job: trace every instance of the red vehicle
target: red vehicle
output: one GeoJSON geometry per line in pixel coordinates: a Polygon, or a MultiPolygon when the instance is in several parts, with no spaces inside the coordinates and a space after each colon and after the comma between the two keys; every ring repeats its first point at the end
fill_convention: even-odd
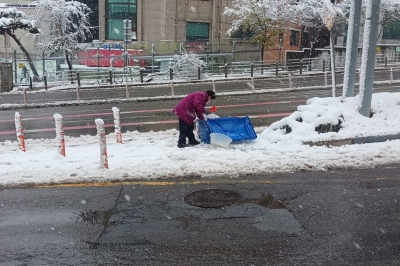
{"type": "MultiPolygon", "coordinates": [[[[91,67],[98,67],[96,66],[103,67],[124,67],[123,53],[123,49],[111,49],[99,48],[99,57],[97,54],[97,48],[89,48],[83,52],[78,52],[78,60],[79,64],[84,65],[91,67]]],[[[144,55],[144,50],[136,50],[128,49],[127,51],[129,55],[144,55]]],[[[128,66],[134,66],[137,61],[130,57],[128,66]]],[[[139,63],[140,67],[143,67],[145,64],[145,60],[140,58],[139,63]]]]}

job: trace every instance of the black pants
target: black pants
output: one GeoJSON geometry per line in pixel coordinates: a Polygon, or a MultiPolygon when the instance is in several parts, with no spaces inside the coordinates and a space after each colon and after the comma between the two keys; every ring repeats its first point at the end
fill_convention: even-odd
{"type": "Polygon", "coordinates": [[[185,144],[186,142],[186,138],[190,139],[189,140],[189,143],[193,143],[195,141],[195,137],[193,132],[194,128],[194,124],[189,125],[181,119],[179,117],[179,133],[180,131],[179,137],[178,144],[185,144]]]}

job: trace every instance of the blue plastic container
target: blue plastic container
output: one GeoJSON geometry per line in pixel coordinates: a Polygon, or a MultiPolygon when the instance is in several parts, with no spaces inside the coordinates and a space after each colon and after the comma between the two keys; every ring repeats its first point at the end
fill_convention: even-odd
{"type": "Polygon", "coordinates": [[[205,121],[201,120],[197,120],[197,124],[201,141],[205,143],[210,143],[210,133],[217,133],[225,135],[231,138],[233,142],[237,141],[248,140],[253,140],[257,138],[257,136],[251,123],[249,117],[234,117],[222,118],[208,119],[205,121]]]}

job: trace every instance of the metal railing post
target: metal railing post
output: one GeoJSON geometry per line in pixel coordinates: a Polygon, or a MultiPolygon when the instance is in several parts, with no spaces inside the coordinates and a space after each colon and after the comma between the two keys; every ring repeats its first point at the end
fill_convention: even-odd
{"type": "Polygon", "coordinates": [[[129,98],[130,98],[130,96],[128,84],[125,84],[126,93],[126,97],[129,98]]]}
{"type": "Polygon", "coordinates": [[[173,80],[173,70],[171,67],[169,70],[170,78],[170,80],[173,80]]]}
{"type": "Polygon", "coordinates": [[[25,88],[23,90],[24,100],[24,104],[28,104],[28,101],[27,92],[25,88]]]}
{"type": "Polygon", "coordinates": [[[143,69],[140,69],[140,83],[143,83],[143,69]]]}
{"type": "Polygon", "coordinates": [[[390,68],[390,84],[394,83],[393,82],[393,68],[390,68]]]}
{"type": "Polygon", "coordinates": [[[44,80],[45,90],[49,89],[48,88],[47,81],[47,77],[45,74],[43,77],[44,80]]]}
{"type": "Polygon", "coordinates": [[[76,88],[77,101],[80,101],[81,99],[80,91],[80,87],[78,85],[76,88]]]}
{"type": "Polygon", "coordinates": [[[254,66],[252,61],[250,71],[251,77],[253,77],[254,70],[254,66]]]}
{"type": "Polygon", "coordinates": [[[197,76],[199,81],[201,78],[201,69],[202,68],[198,67],[198,71],[197,76]]]}
{"type": "Polygon", "coordinates": [[[172,80],[170,86],[171,84],[171,96],[175,96],[174,89],[174,84],[172,80]]]}
{"type": "Polygon", "coordinates": [[[216,82],[214,78],[212,82],[213,87],[213,91],[216,92],[216,82]]]}
{"type": "Polygon", "coordinates": [[[300,60],[300,76],[302,74],[303,62],[304,61],[300,60]]]}
{"type": "Polygon", "coordinates": [[[109,71],[109,82],[111,86],[113,84],[112,77],[113,76],[112,71],[109,71]]]}
{"type": "Polygon", "coordinates": [[[78,86],[81,86],[80,75],[80,73],[78,72],[76,74],[77,76],[77,80],[78,86]]]}
{"type": "Polygon", "coordinates": [[[225,64],[224,69],[225,78],[227,78],[227,76],[228,64],[225,64]]]}

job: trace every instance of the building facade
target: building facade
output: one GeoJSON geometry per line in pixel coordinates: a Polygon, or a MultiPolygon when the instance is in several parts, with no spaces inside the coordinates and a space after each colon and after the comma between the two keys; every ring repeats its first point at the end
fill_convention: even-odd
{"type": "MultiPolygon", "coordinates": [[[[226,33],[230,25],[230,18],[221,15],[225,6],[229,6],[232,0],[98,0],[99,14],[99,39],[107,41],[122,41],[124,37],[123,19],[132,19],[132,41],[158,42],[164,40],[178,41],[191,40],[205,40],[214,41],[230,37],[226,33]]],[[[91,2],[89,1],[79,0],[83,2],[91,2]]]]}
{"type": "MultiPolygon", "coordinates": [[[[189,51],[229,52],[237,50],[253,50],[257,47],[245,47],[240,45],[238,40],[231,39],[226,33],[230,26],[231,17],[223,16],[224,7],[231,5],[232,0],[77,0],[88,5],[92,9],[91,24],[96,28],[90,41],[97,40],[102,44],[104,43],[112,46],[116,44],[120,46],[124,43],[124,20],[129,18],[132,22],[132,49],[144,49],[146,53],[177,53],[181,51],[179,45],[189,51]]],[[[284,31],[281,35],[276,37],[275,46],[265,50],[263,58],[268,61],[277,61],[282,62],[286,60],[286,51],[296,51],[301,52],[305,47],[309,47],[307,32],[301,31],[301,27],[294,26],[284,31]]],[[[400,35],[399,36],[400,23],[385,24],[377,44],[394,46],[399,43],[400,35]]],[[[22,56],[19,47],[7,36],[0,36],[0,54],[2,58],[12,58],[14,50],[18,56],[22,56]]],[[[31,0],[8,0],[0,6],[14,6],[30,15],[35,11],[31,0]]],[[[23,31],[17,32],[26,49],[33,55],[37,54],[35,44],[30,37],[23,31]]],[[[337,38],[337,48],[345,47],[345,33],[337,38]]],[[[362,36],[360,36],[360,46],[362,42],[362,36]]],[[[250,60],[255,60],[252,56],[250,60]]]]}

